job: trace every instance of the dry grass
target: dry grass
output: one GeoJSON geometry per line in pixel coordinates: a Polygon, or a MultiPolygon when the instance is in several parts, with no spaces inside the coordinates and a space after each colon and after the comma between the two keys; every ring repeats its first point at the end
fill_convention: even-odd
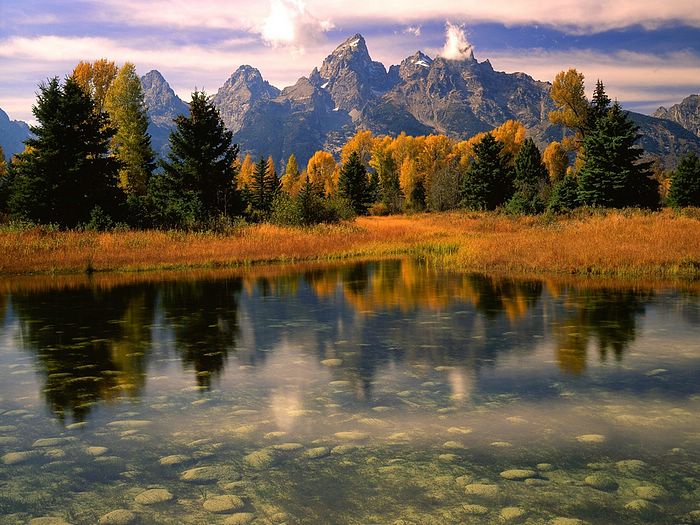
{"type": "Polygon", "coordinates": [[[84,272],[87,268],[97,271],[120,271],[241,266],[260,263],[315,261],[357,257],[372,258],[391,257],[406,254],[420,256],[450,268],[480,271],[503,271],[529,274],[547,272],[619,276],[686,277],[700,275],[700,219],[665,211],[660,213],[614,212],[559,219],[548,223],[540,218],[512,218],[495,214],[444,213],[411,216],[363,217],[351,224],[303,229],[261,225],[246,226],[230,236],[181,232],[139,231],[99,233],[85,232],[57,232],[39,228],[19,231],[0,230],[0,273],[11,274],[84,272]]]}

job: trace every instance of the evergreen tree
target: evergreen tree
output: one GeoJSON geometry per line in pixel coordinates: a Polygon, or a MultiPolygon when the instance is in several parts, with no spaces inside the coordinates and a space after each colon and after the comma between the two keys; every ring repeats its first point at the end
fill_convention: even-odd
{"type": "Polygon", "coordinates": [[[515,193],[509,202],[509,208],[512,212],[528,214],[541,213],[544,209],[548,199],[549,185],[548,171],[543,162],[540,152],[532,138],[527,138],[515,158],[514,163],[514,185],[515,193]]]}
{"type": "Polygon", "coordinates": [[[2,146],[0,146],[0,177],[3,177],[7,175],[7,164],[2,146]]]}
{"type": "Polygon", "coordinates": [[[269,156],[267,161],[264,180],[265,193],[268,204],[268,208],[271,207],[272,202],[276,196],[281,190],[282,186],[281,181],[277,173],[272,156],[269,156]]]}
{"type": "Polygon", "coordinates": [[[365,167],[361,161],[357,152],[352,152],[347,161],[341,168],[338,183],[338,188],[340,196],[347,199],[350,203],[354,211],[359,215],[366,214],[369,205],[372,201],[372,196],[370,190],[370,186],[365,167]]]}
{"type": "Polygon", "coordinates": [[[618,208],[636,206],[656,208],[659,202],[658,183],[651,179],[650,162],[639,162],[644,150],[633,146],[638,138],[638,128],[616,102],[585,136],[583,146],[583,166],[578,177],[578,199],[582,205],[618,208]]]}
{"type": "Polygon", "coordinates": [[[495,139],[491,133],[487,133],[474,147],[474,158],[467,169],[462,180],[461,191],[462,205],[469,209],[478,210],[492,210],[506,202],[513,195],[513,176],[510,166],[509,155],[503,153],[503,144],[495,139]]]}
{"type": "Polygon", "coordinates": [[[32,109],[38,124],[30,129],[34,136],[25,142],[28,147],[17,159],[9,204],[11,214],[40,223],[53,223],[66,227],[73,227],[88,222],[95,209],[102,210],[97,213],[114,217],[119,213],[123,195],[117,188],[117,162],[108,155],[109,142],[115,131],[107,126],[108,121],[105,113],[95,113],[92,98],[70,77],[62,87],[56,77],[44,84],[40,85],[37,103],[32,109]]]}
{"type": "Polygon", "coordinates": [[[127,62],[119,71],[116,78],[108,89],[105,100],[105,108],[116,131],[112,141],[112,150],[114,155],[120,162],[121,166],[119,172],[120,187],[129,195],[141,195],[145,194],[149,178],[155,166],[155,155],[151,146],[151,138],[147,132],[148,120],[141,83],[133,64],[127,62]]]}
{"type": "Polygon", "coordinates": [[[236,169],[233,164],[238,154],[238,146],[232,143],[232,133],[226,129],[217,110],[203,92],[195,91],[192,95],[189,117],[179,116],[175,119],[176,129],[170,134],[170,151],[167,160],[161,161],[162,171],[152,177],[149,192],[155,206],[156,222],[160,225],[194,227],[219,216],[232,216],[240,212],[240,203],[236,185],[236,169]],[[160,213],[161,209],[168,213],[160,213]]]}
{"type": "Polygon", "coordinates": [[[554,213],[559,213],[571,211],[578,206],[578,184],[576,178],[571,174],[567,174],[564,178],[558,181],[554,184],[548,204],[548,210],[554,213]]]}
{"type": "Polygon", "coordinates": [[[668,197],[668,201],[671,206],[677,207],[700,206],[700,159],[694,152],[690,152],[682,157],[676,169],[671,176],[671,183],[668,197]]]}
{"type": "Polygon", "coordinates": [[[375,167],[379,180],[379,187],[380,199],[389,213],[399,212],[401,208],[401,193],[399,171],[394,158],[391,152],[380,152],[376,157],[375,167]]]}
{"type": "Polygon", "coordinates": [[[317,224],[324,221],[325,215],[325,210],[323,193],[319,191],[317,186],[311,183],[308,172],[305,177],[305,181],[300,190],[296,198],[300,221],[304,225],[310,225],[317,224]]]}
{"type": "Polygon", "coordinates": [[[607,95],[602,81],[598,79],[592,98],[588,114],[588,118],[587,129],[594,129],[600,119],[604,118],[610,108],[611,100],[607,95]]]}
{"type": "Polygon", "coordinates": [[[9,194],[11,183],[11,175],[7,165],[2,147],[0,145],[0,215],[1,215],[7,212],[7,201],[9,194]]]}
{"type": "Polygon", "coordinates": [[[255,165],[253,169],[253,175],[249,185],[248,201],[249,205],[248,213],[250,217],[256,220],[264,220],[269,214],[272,201],[268,192],[270,184],[268,178],[268,162],[261,156],[259,160],[255,165]]]}

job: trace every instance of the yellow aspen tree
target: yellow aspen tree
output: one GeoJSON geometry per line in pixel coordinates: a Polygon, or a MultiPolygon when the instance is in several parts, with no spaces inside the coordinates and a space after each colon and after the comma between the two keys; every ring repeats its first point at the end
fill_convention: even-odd
{"type": "Polygon", "coordinates": [[[291,154],[287,162],[285,168],[285,172],[281,179],[283,191],[291,195],[296,195],[299,189],[301,176],[295,155],[291,154]]]}
{"type": "Polygon", "coordinates": [[[564,146],[570,146],[572,150],[578,150],[584,133],[589,111],[589,104],[585,95],[584,76],[575,69],[570,69],[557,74],[551,88],[550,95],[557,109],[549,113],[548,118],[554,124],[561,125],[572,130],[574,134],[573,139],[564,142],[564,146]]]}
{"type": "Polygon", "coordinates": [[[250,187],[253,177],[253,173],[255,165],[249,153],[245,155],[245,156],[240,166],[240,170],[238,174],[237,183],[237,188],[240,190],[250,187]]]}
{"type": "Polygon", "coordinates": [[[317,151],[309,160],[307,164],[307,173],[311,183],[323,188],[325,195],[332,195],[337,191],[338,173],[337,165],[334,158],[330,153],[323,151],[317,151]]]}
{"type": "Polygon", "coordinates": [[[353,153],[357,153],[361,162],[366,168],[370,168],[370,162],[375,139],[371,131],[367,130],[360,130],[341,148],[341,164],[345,164],[353,153]]]}
{"type": "Polygon", "coordinates": [[[95,105],[95,112],[100,113],[104,111],[104,105],[106,96],[110,86],[117,76],[119,69],[114,62],[106,59],[100,59],[92,63],[81,61],[75,68],[71,76],[82,88],[82,89],[92,97],[95,105]]]}
{"type": "Polygon", "coordinates": [[[526,130],[524,125],[520,122],[516,120],[509,120],[492,131],[493,137],[504,145],[503,152],[509,154],[512,162],[520,150],[526,135],[526,130]]]}
{"type": "Polygon", "coordinates": [[[551,181],[556,182],[560,180],[565,176],[569,161],[567,151],[561,143],[553,140],[545,149],[542,156],[542,160],[546,167],[551,181]]]}

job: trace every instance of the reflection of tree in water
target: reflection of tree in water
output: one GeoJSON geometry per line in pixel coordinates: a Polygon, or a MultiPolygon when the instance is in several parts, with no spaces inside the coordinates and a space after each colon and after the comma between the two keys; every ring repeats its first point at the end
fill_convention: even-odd
{"type": "Polygon", "coordinates": [[[601,360],[605,361],[611,352],[617,361],[621,360],[625,352],[636,337],[638,315],[644,314],[646,304],[653,298],[653,293],[649,291],[620,290],[606,289],[599,290],[571,289],[567,301],[568,313],[562,321],[554,324],[553,329],[556,341],[557,357],[561,370],[574,374],[580,374],[586,367],[587,351],[592,340],[596,340],[601,360]]]}
{"type": "Polygon", "coordinates": [[[162,305],[166,319],[171,323],[175,338],[175,344],[185,367],[192,367],[195,371],[198,384],[202,387],[211,388],[211,379],[223,371],[229,352],[235,348],[238,331],[238,296],[242,289],[242,279],[228,279],[217,281],[205,281],[167,284],[162,287],[162,305]]]}
{"type": "Polygon", "coordinates": [[[466,276],[472,290],[471,301],[476,310],[482,313],[488,318],[493,319],[505,313],[511,320],[526,316],[529,310],[536,305],[542,293],[543,286],[541,281],[523,280],[515,280],[504,278],[498,279],[478,274],[466,276]]]}
{"type": "Polygon", "coordinates": [[[152,318],[153,289],[145,287],[123,287],[105,291],[86,288],[35,294],[14,294],[12,303],[20,323],[20,345],[35,354],[39,365],[45,375],[44,395],[53,413],[63,420],[70,414],[74,420],[81,421],[86,418],[92,405],[102,399],[112,399],[125,394],[138,395],[145,382],[145,352],[150,344],[150,331],[146,328],[152,318]]]}

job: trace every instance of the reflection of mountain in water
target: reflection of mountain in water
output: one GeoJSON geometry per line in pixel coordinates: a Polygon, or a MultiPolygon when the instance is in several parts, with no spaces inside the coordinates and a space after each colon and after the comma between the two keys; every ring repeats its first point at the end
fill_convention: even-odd
{"type": "Polygon", "coordinates": [[[539,348],[543,338],[551,335],[561,370],[578,374],[585,370],[588,348],[597,346],[602,360],[611,354],[619,361],[636,336],[638,321],[653,293],[625,290],[560,287],[544,282],[445,272],[411,261],[383,261],[273,276],[177,281],[105,288],[89,287],[43,292],[15,292],[10,299],[0,295],[0,308],[13,312],[7,319],[19,319],[20,345],[36,357],[36,367],[44,376],[46,401],[57,416],[84,420],[95,402],[127,396],[138,396],[144,387],[147,370],[162,357],[175,354],[185,370],[192,370],[199,387],[208,389],[232,356],[245,365],[262,366],[269,354],[284,345],[314,356],[319,363],[331,363],[334,378],[353,382],[359,398],[370,399],[380,378],[398,365],[414,370],[416,378],[438,367],[457,371],[451,377],[453,391],[464,391],[464,384],[508,355],[527,356],[539,348]]]}

